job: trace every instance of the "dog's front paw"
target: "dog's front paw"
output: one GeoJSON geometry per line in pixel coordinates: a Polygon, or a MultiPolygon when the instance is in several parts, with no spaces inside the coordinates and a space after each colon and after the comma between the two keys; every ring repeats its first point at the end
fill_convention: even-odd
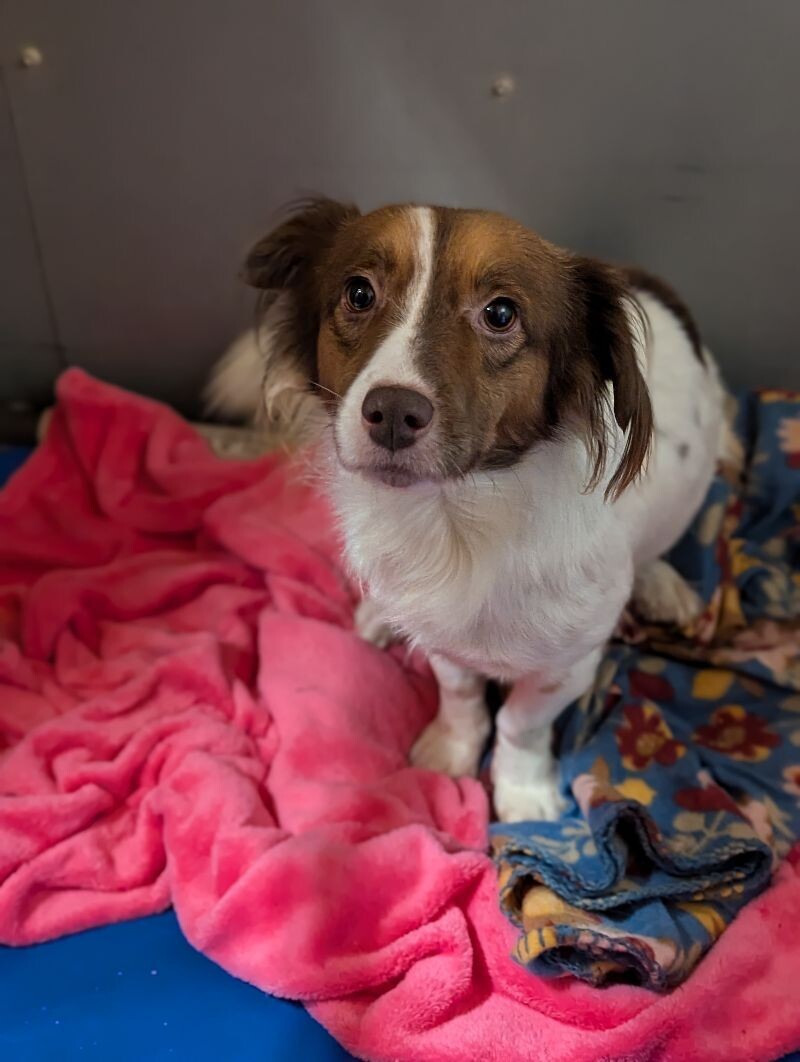
{"type": "Polygon", "coordinates": [[[367,597],[362,600],[356,608],[354,619],[355,629],[362,639],[374,645],[380,649],[387,648],[395,639],[395,634],[387,624],[382,620],[380,612],[374,601],[367,597]]]}
{"type": "Polygon", "coordinates": [[[447,774],[452,777],[477,776],[480,759],[487,735],[486,729],[478,728],[471,728],[469,733],[457,732],[444,726],[439,717],[427,726],[411,750],[410,759],[414,766],[447,774]]]}
{"type": "Polygon", "coordinates": [[[498,819],[503,822],[540,821],[557,821],[566,809],[567,805],[559,790],[557,777],[549,776],[543,779],[520,783],[502,777],[496,778],[494,783],[493,800],[498,819]]]}

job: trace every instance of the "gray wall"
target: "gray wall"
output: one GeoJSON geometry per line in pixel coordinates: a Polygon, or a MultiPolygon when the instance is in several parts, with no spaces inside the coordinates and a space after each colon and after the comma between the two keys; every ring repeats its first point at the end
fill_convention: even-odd
{"type": "Polygon", "coordinates": [[[589,252],[645,264],[673,281],[693,305],[706,335],[734,384],[800,385],[795,261],[800,243],[800,143],[798,139],[800,0],[341,0],[7,0],[0,16],[1,56],[8,107],[0,117],[0,368],[0,395],[41,395],[63,357],[105,377],[192,408],[208,365],[251,314],[251,298],[234,277],[243,251],[285,200],[312,190],[354,199],[364,207],[405,199],[489,207],[512,213],[555,241],[589,252]],[[516,94],[500,101],[489,93],[492,79],[504,71],[515,75],[516,94]],[[19,67],[16,50],[29,42],[41,48],[44,62],[31,70],[19,67]]]}

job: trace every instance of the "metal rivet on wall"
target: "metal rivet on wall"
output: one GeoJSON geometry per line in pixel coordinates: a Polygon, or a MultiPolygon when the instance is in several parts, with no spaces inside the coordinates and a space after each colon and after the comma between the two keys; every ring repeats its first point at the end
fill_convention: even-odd
{"type": "Polygon", "coordinates": [[[512,95],[515,91],[516,87],[514,79],[509,73],[496,76],[491,85],[491,94],[497,98],[506,98],[512,95]]]}
{"type": "Polygon", "coordinates": [[[41,65],[43,61],[43,56],[41,50],[37,47],[33,45],[27,45],[20,48],[19,53],[19,61],[21,66],[27,69],[37,67],[41,65]]]}

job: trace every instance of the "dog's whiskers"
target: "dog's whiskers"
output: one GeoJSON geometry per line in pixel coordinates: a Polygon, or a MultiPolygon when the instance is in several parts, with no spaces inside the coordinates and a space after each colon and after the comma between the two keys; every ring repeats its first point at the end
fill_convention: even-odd
{"type": "Polygon", "coordinates": [[[309,383],[313,386],[318,388],[323,391],[340,400],[344,400],[342,395],[314,380],[309,380],[309,383]]]}

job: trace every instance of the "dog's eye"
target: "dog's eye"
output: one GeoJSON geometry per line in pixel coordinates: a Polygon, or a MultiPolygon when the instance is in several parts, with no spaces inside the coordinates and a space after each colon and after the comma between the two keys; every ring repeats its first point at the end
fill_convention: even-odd
{"type": "Polygon", "coordinates": [[[352,278],[346,283],[344,294],[348,309],[355,312],[363,312],[369,309],[375,301],[375,292],[369,281],[365,277],[357,276],[352,278]]]}
{"type": "Polygon", "coordinates": [[[482,319],[485,325],[493,332],[508,332],[517,320],[517,309],[513,301],[504,297],[497,297],[487,304],[482,313],[482,319]]]}

